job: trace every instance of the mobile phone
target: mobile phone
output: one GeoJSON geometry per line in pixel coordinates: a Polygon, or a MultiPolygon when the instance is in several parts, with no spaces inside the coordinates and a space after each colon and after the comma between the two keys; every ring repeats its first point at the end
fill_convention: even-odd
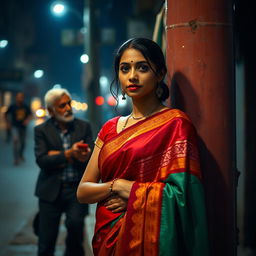
{"type": "Polygon", "coordinates": [[[89,146],[88,144],[84,143],[81,143],[77,144],[77,145],[79,149],[87,150],[89,146]]]}

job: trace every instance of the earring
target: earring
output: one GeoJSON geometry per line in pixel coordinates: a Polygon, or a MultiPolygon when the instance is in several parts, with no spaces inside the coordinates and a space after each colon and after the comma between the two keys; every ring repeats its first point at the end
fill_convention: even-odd
{"type": "Polygon", "coordinates": [[[126,100],[125,93],[126,92],[122,91],[122,100],[126,100]]]}
{"type": "Polygon", "coordinates": [[[159,83],[158,87],[157,85],[156,94],[159,99],[161,98],[163,93],[163,89],[161,85],[159,83]]]}

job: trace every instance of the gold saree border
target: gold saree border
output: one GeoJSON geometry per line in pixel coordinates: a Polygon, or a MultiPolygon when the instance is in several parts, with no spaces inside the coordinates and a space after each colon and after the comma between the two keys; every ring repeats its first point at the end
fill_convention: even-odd
{"type": "Polygon", "coordinates": [[[104,143],[98,136],[95,141],[95,145],[100,148],[102,148],[102,147],[104,143]]]}
{"type": "Polygon", "coordinates": [[[129,246],[131,249],[131,255],[145,255],[158,256],[158,243],[159,237],[156,235],[159,233],[160,219],[161,200],[159,200],[161,196],[162,192],[162,188],[165,184],[157,183],[150,183],[142,184],[142,182],[136,192],[136,199],[133,204],[135,212],[132,218],[133,223],[135,224],[131,230],[132,239],[129,244],[129,246]]]}
{"type": "Polygon", "coordinates": [[[187,116],[182,112],[176,109],[171,109],[167,111],[160,112],[159,115],[154,116],[151,118],[146,120],[142,123],[138,123],[133,126],[131,126],[126,129],[122,132],[118,134],[120,136],[118,136],[106,144],[105,145],[101,152],[101,167],[106,159],[112,154],[118,150],[126,143],[130,140],[139,136],[142,134],[161,126],[165,124],[175,118],[180,117],[185,118],[183,119],[189,120],[187,116]]]}
{"type": "Polygon", "coordinates": [[[180,158],[173,159],[168,165],[167,165],[161,168],[160,170],[158,179],[164,180],[165,179],[171,174],[181,172],[187,172],[191,174],[192,174],[200,179],[201,179],[200,165],[198,161],[198,160],[191,159],[187,159],[184,157],[180,158]],[[186,171],[184,170],[185,168],[186,170],[186,171]],[[189,162],[186,161],[188,160],[189,162]]]}

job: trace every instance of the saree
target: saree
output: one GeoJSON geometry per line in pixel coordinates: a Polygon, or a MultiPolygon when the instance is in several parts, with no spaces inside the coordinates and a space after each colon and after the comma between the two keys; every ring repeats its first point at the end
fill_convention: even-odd
{"type": "Polygon", "coordinates": [[[101,150],[99,156],[99,166],[102,182],[110,181],[116,178],[120,178],[135,181],[131,190],[126,211],[119,213],[113,213],[104,206],[104,201],[97,203],[95,233],[93,239],[93,246],[94,254],[102,256],[113,255],[117,256],[126,255],[148,255],[155,256],[162,255],[181,256],[185,255],[198,256],[208,256],[208,245],[207,222],[205,213],[204,196],[197,146],[197,137],[195,129],[189,119],[182,111],[175,109],[166,109],[134,124],[119,133],[115,132],[119,116],[107,122],[99,133],[95,143],[101,150]]]}

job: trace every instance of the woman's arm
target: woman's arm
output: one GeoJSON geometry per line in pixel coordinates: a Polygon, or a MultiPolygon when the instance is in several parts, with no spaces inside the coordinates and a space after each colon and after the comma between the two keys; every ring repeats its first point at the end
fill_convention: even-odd
{"type": "Polygon", "coordinates": [[[77,190],[77,197],[79,202],[82,203],[95,203],[103,200],[110,196],[110,186],[111,182],[103,183],[98,183],[100,178],[100,172],[98,168],[98,158],[100,150],[97,146],[95,146],[92,154],[84,173],[77,190]]]}
{"type": "MultiPolygon", "coordinates": [[[[100,176],[100,172],[98,168],[98,160],[100,149],[96,146],[95,146],[91,157],[78,187],[77,192],[77,198],[80,203],[95,203],[106,199],[112,195],[110,190],[112,181],[104,183],[98,183],[100,176]]],[[[123,179],[118,179],[114,181],[112,188],[112,192],[118,195],[122,198],[127,200],[130,194],[131,188],[134,182],[123,179]]]]}

